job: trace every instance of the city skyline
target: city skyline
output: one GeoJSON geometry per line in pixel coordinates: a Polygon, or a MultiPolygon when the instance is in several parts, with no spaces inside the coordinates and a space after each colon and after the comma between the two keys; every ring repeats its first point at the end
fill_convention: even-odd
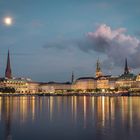
{"type": "MultiPolygon", "coordinates": [[[[12,74],[11,61],[10,56],[10,52],[8,49],[7,58],[7,62],[5,66],[6,66],[5,71],[5,76],[4,76],[0,78],[13,79],[19,78],[20,79],[24,79],[33,80],[28,77],[18,77],[15,75],[14,77],[12,74]]],[[[90,76],[93,78],[93,77],[98,79],[100,77],[104,77],[108,76],[106,77],[110,76],[108,77],[112,76],[111,77],[115,75],[108,75],[102,72],[102,68],[101,65],[100,60],[98,57],[96,64],[96,70],[94,74],[94,76],[90,76]]],[[[124,75],[134,74],[131,72],[131,70],[127,61],[127,58],[125,58],[124,68],[124,72],[118,75],[118,77],[124,75]]],[[[73,70],[71,74],[71,79],[70,79],[64,82],[74,83],[74,81],[75,81],[80,77],[75,77],[74,72],[73,70]]],[[[57,82],[55,81],[46,81],[49,82],[57,82]]],[[[85,76],[84,76],[82,77],[81,78],[85,77],[83,78],[86,78],[85,76]]],[[[39,82],[43,82],[45,81],[41,81],[39,82]]],[[[87,79],[88,78],[89,78],[88,76],[87,79]]]]}
{"type": "Polygon", "coordinates": [[[10,49],[11,55],[11,61],[13,76],[21,77],[29,77],[36,81],[66,81],[70,80],[72,71],[74,71],[76,77],[87,76],[94,76],[96,68],[96,62],[99,57],[102,62],[101,65],[103,73],[107,74],[118,75],[123,73],[123,61],[127,56],[129,65],[134,71],[134,73],[138,74],[140,70],[139,45],[140,40],[139,37],[140,34],[138,16],[139,18],[139,6],[140,2],[137,0],[133,1],[127,1],[127,3],[120,1],[102,1],[98,2],[93,0],[67,1],[62,0],[60,1],[41,0],[37,3],[32,0],[22,2],[17,0],[7,1],[2,0],[0,3],[0,51],[0,76],[4,74],[7,54],[7,50],[10,49]],[[4,17],[11,17],[12,21],[7,18],[3,23],[4,17]]]}

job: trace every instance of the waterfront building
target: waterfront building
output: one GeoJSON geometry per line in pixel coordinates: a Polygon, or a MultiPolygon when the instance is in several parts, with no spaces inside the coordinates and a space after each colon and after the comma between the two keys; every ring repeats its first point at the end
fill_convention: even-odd
{"type": "Polygon", "coordinates": [[[136,78],[136,81],[139,82],[140,80],[140,74],[138,74],[136,78]]]}
{"type": "Polygon", "coordinates": [[[39,89],[40,83],[38,82],[28,81],[28,93],[30,94],[34,94],[39,93],[39,89]]]}
{"type": "Polygon", "coordinates": [[[20,79],[16,79],[12,78],[14,79],[2,78],[0,80],[0,88],[3,92],[7,93],[5,92],[21,93],[28,93],[28,84],[26,80],[20,79]]]}
{"type": "Polygon", "coordinates": [[[12,92],[13,93],[26,93],[28,92],[28,88],[27,84],[28,86],[26,79],[20,78],[14,78],[12,77],[12,73],[10,59],[10,51],[8,50],[7,58],[7,62],[5,72],[5,76],[4,78],[0,78],[0,88],[1,92],[8,93],[12,92]]]}
{"type": "Polygon", "coordinates": [[[115,90],[117,88],[116,85],[116,81],[118,80],[118,76],[113,76],[109,77],[109,89],[111,90],[115,90]]]}
{"type": "Polygon", "coordinates": [[[140,75],[139,73],[136,77],[136,80],[133,81],[133,88],[132,86],[130,90],[136,92],[140,92],[140,75]]]}
{"type": "Polygon", "coordinates": [[[92,90],[96,88],[96,79],[93,77],[80,77],[82,78],[78,78],[73,85],[73,89],[76,90],[81,90],[85,91],[88,90],[92,90]]]}
{"type": "Polygon", "coordinates": [[[44,93],[63,93],[68,91],[71,90],[71,83],[68,82],[64,83],[53,82],[50,82],[46,83],[41,83],[39,86],[39,92],[44,93]]]}
{"type": "Polygon", "coordinates": [[[132,73],[130,73],[127,62],[127,59],[125,59],[125,63],[124,74],[121,75],[116,82],[116,87],[121,90],[121,89],[126,90],[131,89],[129,88],[134,88],[136,85],[136,75],[135,75],[132,73]]]}
{"type": "Polygon", "coordinates": [[[97,81],[97,89],[101,89],[103,91],[107,90],[108,88],[109,90],[109,78],[106,76],[102,76],[98,78],[97,81]]]}
{"type": "Polygon", "coordinates": [[[125,59],[124,73],[122,75],[115,77],[116,76],[107,75],[103,75],[100,65],[99,59],[97,60],[96,67],[95,77],[81,77],[75,80],[74,79],[74,74],[72,71],[71,80],[72,81],[63,83],[55,82],[41,83],[32,81],[27,79],[21,78],[14,78],[12,77],[12,73],[10,61],[10,53],[8,49],[7,60],[6,68],[5,72],[5,76],[4,78],[0,78],[0,92],[7,93],[20,93],[27,94],[46,93],[54,93],[52,94],[59,93],[78,93],[97,92],[113,92],[118,90],[121,91],[123,90],[128,91],[140,91],[140,74],[138,75],[137,76],[130,72],[127,61],[127,59],[125,59]]]}
{"type": "Polygon", "coordinates": [[[118,88],[120,90],[127,90],[135,87],[136,83],[134,80],[128,80],[130,79],[126,80],[128,79],[123,80],[125,79],[120,79],[116,81],[116,88],[118,88]]]}

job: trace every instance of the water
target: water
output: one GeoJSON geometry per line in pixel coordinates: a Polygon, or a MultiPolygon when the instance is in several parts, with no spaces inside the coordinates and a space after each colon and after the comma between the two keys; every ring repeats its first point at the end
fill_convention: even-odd
{"type": "Polygon", "coordinates": [[[78,97],[75,96],[71,97],[63,97],[56,97],[0,97],[0,140],[56,140],[60,139],[73,140],[109,140],[140,140],[140,97],[88,97],[84,96],[78,97]]]}

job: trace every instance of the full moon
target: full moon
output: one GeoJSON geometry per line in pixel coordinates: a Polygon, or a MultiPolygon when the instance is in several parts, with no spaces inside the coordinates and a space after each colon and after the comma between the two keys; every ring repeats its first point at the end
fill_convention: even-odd
{"type": "Polygon", "coordinates": [[[12,18],[10,17],[5,17],[4,20],[4,24],[8,26],[12,25],[12,18]]]}

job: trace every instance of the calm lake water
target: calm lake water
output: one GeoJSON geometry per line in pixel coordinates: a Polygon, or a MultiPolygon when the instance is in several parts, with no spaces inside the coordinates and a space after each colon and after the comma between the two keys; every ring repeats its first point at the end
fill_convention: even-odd
{"type": "Polygon", "coordinates": [[[62,97],[56,96],[58,97],[0,97],[0,140],[59,140],[63,139],[70,140],[133,140],[140,140],[140,97],[88,97],[84,96],[76,97],[77,96],[69,97],[62,97]]]}

